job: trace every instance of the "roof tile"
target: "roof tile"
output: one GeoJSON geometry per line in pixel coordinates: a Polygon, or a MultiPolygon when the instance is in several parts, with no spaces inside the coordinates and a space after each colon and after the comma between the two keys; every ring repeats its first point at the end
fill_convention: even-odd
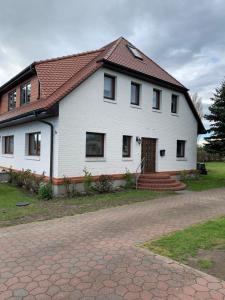
{"type": "Polygon", "coordinates": [[[7,120],[41,108],[47,109],[63,98],[103,65],[103,60],[128,68],[159,79],[184,89],[184,86],[149,58],[139,50],[144,60],[136,59],[126,45],[134,46],[125,39],[121,37],[100,49],[88,52],[40,61],[33,63],[40,83],[42,99],[25,105],[18,108],[13,111],[0,115],[0,123],[7,120]]]}

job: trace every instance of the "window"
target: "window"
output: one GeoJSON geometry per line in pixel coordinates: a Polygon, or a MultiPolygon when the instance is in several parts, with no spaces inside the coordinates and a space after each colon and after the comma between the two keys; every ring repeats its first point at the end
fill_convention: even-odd
{"type": "Polygon", "coordinates": [[[101,133],[95,133],[87,132],[86,135],[86,157],[104,157],[104,137],[105,135],[101,133]]]}
{"type": "Polygon", "coordinates": [[[177,157],[180,158],[184,158],[185,156],[185,146],[186,142],[182,140],[177,140],[177,157]]]}
{"type": "Polygon", "coordinates": [[[172,95],[171,104],[171,113],[173,113],[177,114],[178,110],[178,96],[176,95],[172,95]]]}
{"type": "Polygon", "coordinates": [[[28,136],[28,155],[33,156],[40,156],[41,140],[41,134],[40,132],[36,132],[34,133],[29,133],[28,136]]]}
{"type": "Polygon", "coordinates": [[[31,94],[31,83],[28,83],[24,84],[21,88],[21,105],[25,104],[30,102],[31,94]]]}
{"type": "Polygon", "coordinates": [[[153,92],[153,104],[152,108],[158,110],[160,110],[160,105],[161,91],[159,90],[154,89],[153,92]]]}
{"type": "Polygon", "coordinates": [[[4,137],[3,138],[3,153],[6,154],[13,154],[14,152],[14,136],[6,136],[4,137]]]}
{"type": "Polygon", "coordinates": [[[139,59],[142,60],[143,60],[141,53],[135,48],[131,46],[127,45],[129,46],[127,46],[129,50],[130,50],[134,57],[139,59]]]}
{"type": "Polygon", "coordinates": [[[122,152],[122,156],[126,158],[131,157],[131,136],[125,136],[124,134],[123,139],[122,152]]]}
{"type": "Polygon", "coordinates": [[[108,75],[105,74],[104,77],[104,98],[111,99],[111,100],[115,100],[115,77],[108,75]]]}
{"type": "Polygon", "coordinates": [[[13,91],[8,94],[8,109],[9,111],[14,109],[16,106],[16,90],[13,91]]]}
{"type": "Polygon", "coordinates": [[[139,84],[132,82],[131,85],[131,104],[134,105],[139,106],[140,102],[140,84],[139,84]]]}

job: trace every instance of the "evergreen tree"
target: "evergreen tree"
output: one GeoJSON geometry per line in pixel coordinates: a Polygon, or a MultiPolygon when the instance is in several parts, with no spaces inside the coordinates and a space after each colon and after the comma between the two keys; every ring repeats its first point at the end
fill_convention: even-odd
{"type": "Polygon", "coordinates": [[[213,98],[210,99],[213,100],[213,103],[209,108],[210,113],[204,117],[211,122],[210,128],[207,132],[211,135],[205,139],[207,142],[205,146],[206,151],[210,153],[217,153],[224,157],[225,153],[225,81],[224,81],[219,88],[217,88],[213,98]]]}

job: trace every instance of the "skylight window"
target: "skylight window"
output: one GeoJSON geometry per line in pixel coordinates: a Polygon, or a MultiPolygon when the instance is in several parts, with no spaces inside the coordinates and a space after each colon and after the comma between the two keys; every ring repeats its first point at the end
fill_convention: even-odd
{"type": "Polygon", "coordinates": [[[128,47],[131,52],[134,56],[135,57],[139,59],[143,60],[141,53],[135,48],[131,46],[128,45],[128,47]]]}

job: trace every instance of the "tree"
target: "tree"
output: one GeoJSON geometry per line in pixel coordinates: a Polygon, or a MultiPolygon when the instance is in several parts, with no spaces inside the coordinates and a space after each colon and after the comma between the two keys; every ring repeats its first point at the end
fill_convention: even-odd
{"type": "Polygon", "coordinates": [[[210,113],[204,117],[211,123],[210,128],[207,132],[211,135],[210,136],[204,139],[208,142],[205,145],[205,147],[206,151],[210,153],[217,153],[224,157],[225,154],[225,80],[218,89],[217,87],[212,99],[213,103],[209,108],[210,113]]]}
{"type": "Polygon", "coordinates": [[[195,93],[191,96],[191,98],[193,103],[198,113],[200,118],[203,119],[204,115],[203,113],[203,109],[202,98],[200,97],[199,96],[197,92],[195,93]]]}

